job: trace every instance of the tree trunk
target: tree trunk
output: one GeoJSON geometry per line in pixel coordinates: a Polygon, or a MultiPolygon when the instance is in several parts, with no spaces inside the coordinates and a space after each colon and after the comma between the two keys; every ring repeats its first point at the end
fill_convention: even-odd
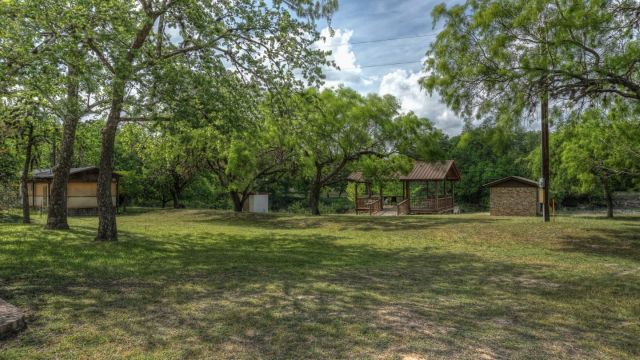
{"type": "Polygon", "coordinates": [[[113,169],[112,164],[116,133],[124,100],[125,84],[127,83],[122,79],[116,79],[113,87],[112,100],[109,117],[102,132],[101,155],[98,180],[97,185],[97,196],[99,220],[98,233],[96,239],[98,241],[117,241],[117,229],[115,209],[112,202],[111,186],[113,169]]]}
{"type": "MultiPolygon", "coordinates": [[[[33,125],[29,123],[28,128],[27,141],[25,151],[25,160],[22,174],[21,183],[22,195],[23,223],[27,224],[31,223],[30,218],[30,212],[28,191],[28,187],[27,183],[29,176],[29,171],[32,158],[32,149],[34,141],[33,136],[33,125]]],[[[33,193],[32,196],[36,196],[33,193]]]]}
{"type": "Polygon", "coordinates": [[[112,165],[116,134],[122,111],[124,101],[126,84],[131,75],[131,66],[135,57],[136,52],[143,46],[149,33],[152,29],[155,22],[156,16],[145,21],[142,27],[138,31],[134,41],[128,50],[125,58],[126,64],[121,61],[116,61],[117,66],[112,84],[111,105],[108,119],[102,131],[102,148],[97,188],[97,193],[99,220],[98,233],[96,237],[97,241],[117,241],[117,232],[115,208],[112,203],[111,197],[112,165]]]}
{"type": "Polygon", "coordinates": [[[161,196],[161,200],[162,206],[160,206],[164,209],[165,208],[168,201],[169,201],[167,197],[166,198],[165,194],[162,194],[161,196]]]}
{"type": "MultiPolygon", "coordinates": [[[[549,154],[549,122],[548,118],[549,104],[549,100],[548,93],[545,88],[541,101],[541,153],[542,159],[541,159],[543,183],[543,217],[545,223],[550,221],[549,193],[550,181],[549,154]]],[[[546,86],[545,82],[544,86],[546,86]]]]}
{"type": "Polygon", "coordinates": [[[243,210],[244,203],[246,199],[246,198],[236,191],[232,191],[231,190],[230,195],[232,199],[234,207],[234,212],[242,212],[243,210]]]}
{"type": "Polygon", "coordinates": [[[309,204],[312,216],[313,215],[320,215],[319,205],[320,199],[320,195],[322,187],[322,183],[315,182],[311,185],[310,189],[309,198],[309,204]]]}
{"type": "Polygon", "coordinates": [[[605,200],[607,207],[607,218],[612,218],[614,217],[613,212],[613,206],[614,208],[613,201],[613,197],[612,192],[609,186],[605,182],[604,189],[605,200]]]}
{"type": "Polygon", "coordinates": [[[59,159],[59,163],[55,164],[53,171],[53,178],[50,191],[50,198],[46,228],[49,229],[69,229],[67,218],[67,188],[69,175],[73,154],[73,150],[77,125],[80,119],[79,108],[78,79],[75,67],[70,66],[67,76],[67,103],[66,112],[63,125],[63,135],[60,147],[59,159]]]}
{"type": "Polygon", "coordinates": [[[170,191],[172,197],[173,205],[173,209],[177,209],[181,208],[180,200],[182,191],[183,191],[186,186],[187,185],[182,183],[179,175],[175,172],[174,173],[173,171],[172,176],[173,181],[172,188],[170,191]]]}
{"type": "Polygon", "coordinates": [[[179,192],[176,190],[172,190],[171,192],[173,204],[173,208],[175,209],[179,209],[180,208],[179,197],[180,199],[179,192]]]}

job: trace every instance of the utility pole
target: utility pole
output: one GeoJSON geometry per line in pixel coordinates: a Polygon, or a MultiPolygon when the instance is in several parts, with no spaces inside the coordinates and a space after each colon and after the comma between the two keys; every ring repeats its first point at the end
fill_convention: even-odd
{"type": "Polygon", "coordinates": [[[541,149],[542,179],[543,201],[543,212],[544,222],[550,222],[549,191],[550,180],[549,159],[549,97],[546,79],[543,79],[543,90],[541,102],[541,149]]]}

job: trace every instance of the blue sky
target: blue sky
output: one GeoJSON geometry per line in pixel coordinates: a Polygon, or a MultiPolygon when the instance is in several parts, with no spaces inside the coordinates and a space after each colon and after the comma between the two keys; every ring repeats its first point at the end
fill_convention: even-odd
{"type": "MultiPolygon", "coordinates": [[[[332,27],[335,31],[335,35],[319,45],[324,49],[332,51],[334,59],[342,70],[327,69],[327,86],[345,85],[364,93],[392,94],[400,99],[404,111],[414,111],[419,115],[428,117],[440,128],[452,135],[460,132],[463,122],[441,103],[437,96],[430,97],[419,88],[418,81],[423,74],[421,62],[438,29],[432,27],[431,8],[444,1],[418,0],[341,0],[340,9],[333,18],[332,27]],[[429,36],[378,42],[360,43],[374,40],[420,36],[429,34],[429,36]],[[407,64],[367,67],[373,65],[412,62],[407,64]]],[[[325,28],[322,35],[329,36],[329,32],[325,28]]],[[[445,1],[451,5],[453,1],[445,1]]]]}

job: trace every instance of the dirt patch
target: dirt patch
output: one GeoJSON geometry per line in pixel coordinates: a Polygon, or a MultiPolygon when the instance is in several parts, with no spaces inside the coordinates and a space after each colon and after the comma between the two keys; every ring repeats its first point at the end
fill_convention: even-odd
{"type": "Polygon", "coordinates": [[[394,333],[402,335],[410,333],[431,336],[440,336],[445,335],[453,329],[443,324],[439,324],[424,316],[401,305],[395,306],[387,306],[380,308],[376,311],[376,323],[379,327],[392,330],[394,333]]]}

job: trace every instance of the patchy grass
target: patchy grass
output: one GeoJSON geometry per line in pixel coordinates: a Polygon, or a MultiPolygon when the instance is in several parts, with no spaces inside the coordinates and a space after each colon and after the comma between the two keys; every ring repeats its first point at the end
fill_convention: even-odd
{"type": "Polygon", "coordinates": [[[326,217],[237,215],[212,211],[182,210],[139,213],[118,218],[122,238],[116,243],[94,243],[96,221],[92,218],[72,218],[73,231],[43,231],[42,226],[0,222],[0,296],[29,313],[29,327],[25,332],[0,342],[0,359],[47,358],[170,358],[377,358],[406,359],[441,358],[614,358],[640,358],[640,216],[608,220],[596,218],[560,217],[552,224],[542,224],[539,218],[494,218],[484,215],[470,215],[385,218],[345,216],[326,217]]]}

